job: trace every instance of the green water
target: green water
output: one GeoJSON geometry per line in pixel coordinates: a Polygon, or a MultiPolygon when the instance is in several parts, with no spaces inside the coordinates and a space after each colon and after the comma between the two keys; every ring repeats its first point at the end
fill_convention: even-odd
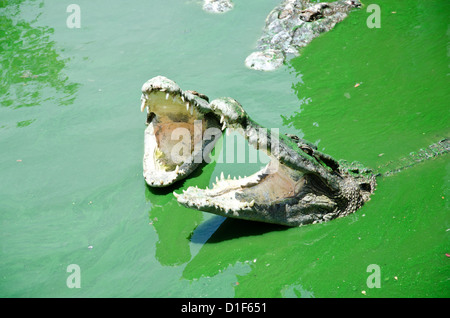
{"type": "Polygon", "coordinates": [[[304,137],[337,159],[356,160],[375,169],[449,136],[449,1],[375,1],[381,8],[381,29],[368,29],[365,23],[369,14],[364,8],[352,14],[330,32],[319,37],[278,71],[267,73],[245,69],[244,60],[254,49],[268,12],[279,2],[274,0],[236,0],[234,10],[219,16],[202,12],[200,1],[76,1],[81,9],[81,29],[68,29],[66,8],[73,1],[0,1],[1,86],[0,91],[0,213],[1,217],[0,296],[5,297],[449,297],[450,253],[449,185],[450,167],[447,155],[427,161],[389,177],[378,178],[378,187],[368,204],[350,216],[323,224],[291,228],[227,219],[179,206],[172,193],[194,185],[205,187],[223,170],[235,175],[247,170],[248,165],[211,163],[189,179],[167,190],[150,190],[141,177],[145,115],[139,112],[140,85],[153,76],[164,75],[176,81],[184,89],[194,89],[211,97],[230,96],[240,101],[253,119],[263,125],[304,137]],[[67,288],[69,264],[80,265],[81,288],[67,288]],[[381,288],[369,288],[367,267],[372,264],[379,265],[381,288]]]}

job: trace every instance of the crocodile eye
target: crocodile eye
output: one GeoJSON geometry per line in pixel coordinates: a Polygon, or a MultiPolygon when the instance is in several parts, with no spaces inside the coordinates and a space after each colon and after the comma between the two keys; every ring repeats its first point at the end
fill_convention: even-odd
{"type": "Polygon", "coordinates": [[[301,150],[305,152],[306,153],[311,156],[313,154],[313,150],[309,147],[302,145],[301,148],[301,150]]]}

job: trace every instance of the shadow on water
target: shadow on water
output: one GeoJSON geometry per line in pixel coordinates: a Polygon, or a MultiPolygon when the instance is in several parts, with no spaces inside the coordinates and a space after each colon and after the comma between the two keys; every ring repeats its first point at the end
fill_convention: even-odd
{"type": "MultiPolygon", "coordinates": [[[[217,217],[219,218],[213,218],[199,225],[195,232],[204,232],[208,228],[218,227],[217,226],[220,221],[221,223],[217,229],[209,238],[205,243],[212,244],[244,237],[259,236],[271,232],[280,231],[284,231],[290,228],[285,226],[260,222],[250,221],[238,219],[217,217]]],[[[203,243],[194,236],[192,238],[192,243],[203,243]]]]}

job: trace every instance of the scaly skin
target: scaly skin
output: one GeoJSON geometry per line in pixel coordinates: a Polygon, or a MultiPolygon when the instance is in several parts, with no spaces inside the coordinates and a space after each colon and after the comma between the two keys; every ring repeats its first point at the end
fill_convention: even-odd
{"type": "MultiPolygon", "coordinates": [[[[190,157],[177,167],[168,169],[169,164],[160,162],[160,151],[171,152],[167,147],[168,139],[159,138],[166,143],[155,142],[158,129],[174,128],[188,124],[193,118],[202,120],[206,127],[216,129],[221,133],[226,128],[240,132],[252,146],[267,153],[272,161],[264,168],[251,176],[241,179],[222,178],[210,189],[200,189],[191,186],[181,194],[174,193],[179,203],[188,207],[229,217],[280,224],[291,226],[327,221],[354,212],[366,202],[375,188],[375,176],[368,170],[351,171],[329,156],[318,151],[315,146],[293,135],[279,136],[271,131],[266,135],[260,133],[263,128],[251,119],[239,103],[231,98],[220,98],[209,103],[205,95],[182,91],[176,83],[159,75],[144,84],[141,109],[148,109],[144,163],[144,176],[149,186],[166,186],[188,176],[199,164],[192,160],[198,153],[193,152],[190,157]],[[181,101],[188,103],[186,111],[181,101]]],[[[202,141],[201,152],[211,150],[210,143],[215,140],[202,141]]],[[[171,131],[167,129],[165,136],[171,131]]]]}
{"type": "Polygon", "coordinates": [[[282,65],[287,55],[297,56],[299,49],[305,46],[321,34],[330,31],[338,23],[345,19],[352,9],[361,7],[360,0],[341,0],[333,2],[311,2],[308,0],[285,0],[271,11],[267,17],[263,33],[258,42],[257,50],[248,56],[245,61],[245,65],[251,69],[267,71],[275,70],[282,65]]]}
{"type": "MultiPolygon", "coordinates": [[[[258,42],[257,50],[249,55],[245,60],[245,64],[248,68],[265,71],[271,71],[275,70],[281,66],[288,55],[298,56],[298,50],[308,44],[315,38],[321,34],[330,31],[338,23],[345,19],[350,11],[355,8],[360,8],[362,5],[359,0],[340,0],[332,2],[312,2],[309,0],[284,0],[269,13],[266,19],[263,33],[258,42]]],[[[234,5],[231,0],[204,0],[203,5],[204,10],[211,13],[223,13],[232,9],[234,5]]]]}

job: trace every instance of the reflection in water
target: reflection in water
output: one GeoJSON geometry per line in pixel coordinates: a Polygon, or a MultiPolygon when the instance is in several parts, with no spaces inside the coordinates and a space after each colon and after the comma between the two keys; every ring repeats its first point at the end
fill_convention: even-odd
{"type": "Polygon", "coordinates": [[[202,216],[199,212],[188,211],[188,209],[180,209],[176,198],[172,195],[154,195],[146,185],[146,199],[152,202],[152,207],[149,213],[149,221],[154,227],[158,235],[159,239],[156,243],[156,253],[155,257],[159,261],[161,265],[170,266],[180,265],[189,261],[191,257],[189,243],[189,239],[196,226],[201,222],[202,216]]]}
{"type": "Polygon", "coordinates": [[[17,127],[21,128],[29,126],[31,123],[35,121],[35,119],[30,119],[32,120],[27,120],[21,121],[17,123],[17,127]]]}
{"type": "MultiPolygon", "coordinates": [[[[207,241],[207,244],[219,243],[224,241],[236,239],[243,237],[260,236],[266,233],[277,231],[284,231],[290,228],[285,226],[274,224],[265,223],[259,222],[249,221],[231,218],[226,218],[221,225],[207,241]]],[[[203,224],[198,227],[208,226],[207,224],[203,224]]]]}
{"type": "Polygon", "coordinates": [[[187,187],[196,185],[200,187],[205,187],[209,184],[211,175],[216,163],[211,163],[207,165],[198,167],[194,173],[190,175],[189,179],[179,182],[167,188],[152,188],[146,185],[145,190],[146,199],[152,203],[152,207],[149,213],[149,221],[154,227],[158,235],[159,239],[156,243],[156,258],[161,265],[170,266],[180,265],[188,262],[191,258],[191,251],[190,242],[196,228],[203,220],[203,216],[202,212],[190,209],[180,206],[172,192],[174,191],[179,192],[187,187]]]}
{"type": "Polygon", "coordinates": [[[72,104],[75,98],[74,94],[80,84],[70,82],[67,76],[61,73],[69,59],[62,59],[55,50],[55,42],[50,39],[54,29],[46,27],[33,27],[31,23],[15,18],[20,13],[19,4],[23,1],[0,1],[0,48],[1,54],[0,83],[0,106],[15,108],[35,106],[49,100],[54,101],[59,105],[67,105],[72,104]]]}

